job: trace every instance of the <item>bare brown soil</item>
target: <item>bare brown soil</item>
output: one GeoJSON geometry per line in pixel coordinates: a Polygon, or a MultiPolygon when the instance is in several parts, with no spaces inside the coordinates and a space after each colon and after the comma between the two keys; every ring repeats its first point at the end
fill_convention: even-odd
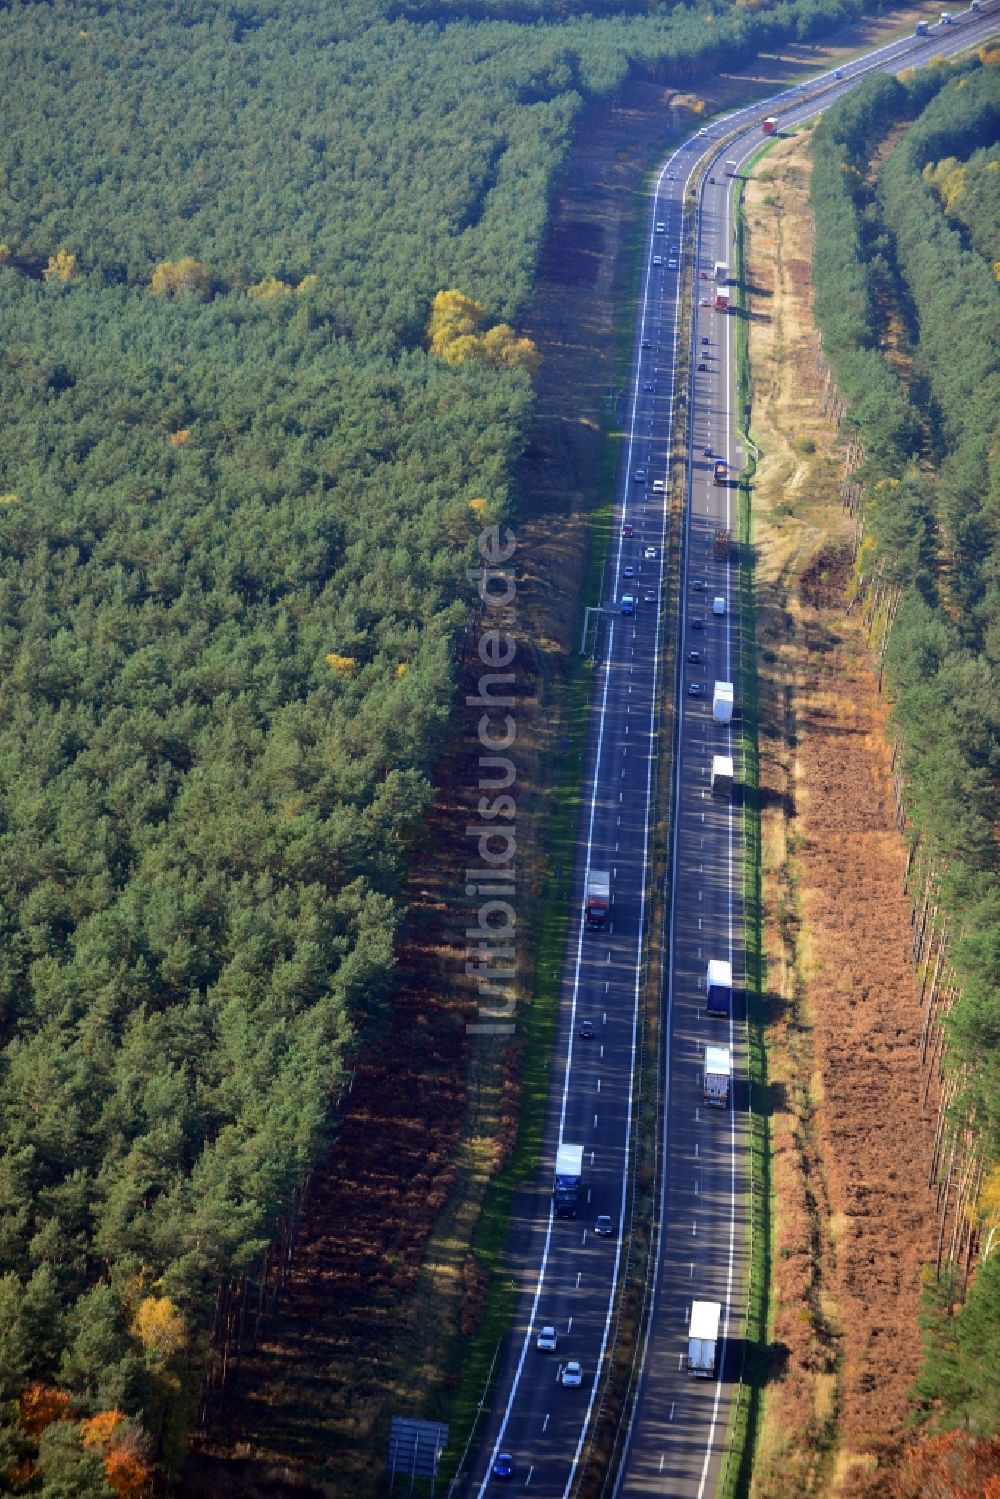
{"type": "Polygon", "coordinates": [[[768,955],[774,1204],[772,1372],[754,1482],[755,1496],[876,1494],[885,1490],[885,1466],[898,1448],[920,1352],[917,1324],[921,1264],[933,1256],[932,1196],[927,1188],[935,1098],[923,1110],[919,1044],[921,1017],[910,943],[910,904],[902,889],[905,854],[894,821],[885,720],[860,615],[846,610],[852,582],[853,522],[841,505],[837,427],[822,412],[824,373],[811,315],[807,146],[801,136],[773,149],[748,197],[751,282],[763,289],[768,318],[751,326],[755,435],[766,453],[754,499],[762,721],[761,763],[768,955]]]}

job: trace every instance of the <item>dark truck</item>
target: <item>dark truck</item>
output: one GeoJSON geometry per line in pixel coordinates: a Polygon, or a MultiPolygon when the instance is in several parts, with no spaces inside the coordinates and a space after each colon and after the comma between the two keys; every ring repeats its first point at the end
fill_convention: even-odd
{"type": "Polygon", "coordinates": [[[557,1149],[553,1194],[555,1207],[555,1216],[576,1218],[579,1204],[579,1189],[582,1176],[583,1154],[583,1145],[561,1144],[557,1149]]]}

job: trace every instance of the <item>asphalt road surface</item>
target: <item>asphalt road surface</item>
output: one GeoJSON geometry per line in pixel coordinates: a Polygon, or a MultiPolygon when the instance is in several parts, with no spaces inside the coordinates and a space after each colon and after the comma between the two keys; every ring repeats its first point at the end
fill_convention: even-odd
{"type": "Polygon", "coordinates": [[[996,3],[977,14],[956,11],[955,24],[892,44],[843,68],[714,122],[672,153],[655,178],[635,333],[626,445],[618,487],[616,542],[591,643],[595,657],[594,711],[572,893],[577,920],[566,955],[561,1031],[539,1181],[515,1201],[511,1240],[523,1295],[466,1493],[511,1489],[546,1496],[569,1495],[579,1474],[614,1328],[614,1294],[627,1241],[632,1188],[629,1171],[651,808],[660,750],[659,700],[676,691],[680,705],[673,867],[661,1212],[652,1323],[642,1360],[643,1375],[616,1490],[621,1495],[712,1495],[725,1457],[726,1424],[741,1361],[746,1265],[746,1095],[741,990],[743,972],[740,843],[733,805],[710,795],[712,753],[734,753],[734,728],[713,721],[713,683],[740,680],[740,621],[735,558],[716,555],[715,531],[735,530],[736,478],[744,461],[732,410],[736,317],[712,307],[717,260],[732,265],[731,161],[739,170],[762,143],[761,119],[776,114],[780,130],[819,113],[870,70],[898,71],[982,39],[996,29],[996,3]],[[664,586],[665,482],[677,398],[676,353],[687,338],[692,344],[689,498],[676,681],[664,681],[657,628],[664,586]],[[694,1379],[686,1371],[687,1327],[692,1299],[719,1301],[723,1318],[715,1379],[694,1379]],[[680,327],[680,259],[685,240],[685,186],[699,161],[706,165],[695,209],[696,294],[692,325],[680,327]],[[574,1219],[553,1217],[551,1188],[558,1142],[585,1147],[580,1214],[574,1219]],[[705,1042],[731,1045],[734,1064],[733,1108],[707,1109],[701,1092],[705,1042]],[[737,997],[730,1017],[705,1013],[705,972],[712,957],[732,963],[737,997]],[[583,921],[584,891],[591,870],[611,871],[612,909],[607,931],[587,931],[583,921]],[[560,1375],[569,1358],[583,1364],[583,1385],[566,1389],[560,1375]],[[556,1328],[557,1348],[541,1354],[535,1340],[545,1324],[556,1328]],[[509,1480],[490,1476],[501,1451],[513,1459],[509,1480]],[[611,1215],[612,1235],[593,1233],[598,1214],[611,1215]],[[726,461],[726,482],[713,482],[717,458],[726,461]],[[582,1021],[591,1021],[593,1037],[581,1036],[582,1021]]]}

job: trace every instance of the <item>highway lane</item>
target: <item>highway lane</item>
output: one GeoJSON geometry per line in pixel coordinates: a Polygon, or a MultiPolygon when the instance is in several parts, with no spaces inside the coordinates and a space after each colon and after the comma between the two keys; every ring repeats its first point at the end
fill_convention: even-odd
{"type": "MultiPolygon", "coordinates": [[[[495,1453],[509,1451],[516,1467],[512,1486],[552,1495],[569,1493],[578,1470],[596,1393],[595,1374],[606,1355],[623,1235],[595,1239],[593,1222],[604,1211],[626,1230],[630,1186],[627,1174],[648,857],[648,826],[659,734],[658,699],[664,690],[656,619],[663,590],[664,500],[653,482],[666,478],[674,408],[679,306],[678,250],[684,245],[684,188],[695,160],[745,118],[757,121],[789,98],[803,116],[819,106],[797,89],[707,127],[673,154],[661,170],[652,203],[628,409],[628,436],[616,510],[618,536],[596,648],[595,701],[572,897],[577,919],[567,955],[561,1032],[541,1180],[516,1203],[513,1238],[523,1296],[470,1491],[485,1493],[495,1453]],[[550,1193],[556,1145],[560,1139],[585,1145],[585,1208],[577,1220],[553,1220],[550,1193]],[[612,870],[613,912],[608,934],[583,931],[583,891],[590,868],[612,870]],[[582,1361],[584,1387],[563,1389],[557,1378],[566,1358],[582,1361]],[[534,1338],[550,1322],[560,1336],[556,1354],[538,1354],[534,1338]],[[635,616],[619,612],[626,592],[637,598],[635,616]],[[595,1023],[593,1040],[578,1036],[584,1017],[595,1023]]],[[[698,648],[703,659],[684,665],[677,787],[674,954],[669,981],[668,1085],[656,1315],[621,1493],[711,1493],[732,1389],[733,1360],[725,1381],[693,1381],[682,1370],[691,1298],[721,1300],[728,1343],[741,1334],[734,1312],[743,1280],[745,1099],[737,1086],[735,1110],[720,1116],[700,1104],[701,1057],[706,1039],[731,1039],[738,1076],[744,1073],[739,1029],[704,1017],[704,971],[709,956],[729,956],[740,974],[737,846],[730,810],[706,794],[711,753],[731,751],[731,730],[712,724],[711,681],[733,678],[736,647],[732,564],[715,559],[710,548],[716,524],[733,525],[733,490],[713,485],[706,445],[738,471],[743,457],[733,436],[730,406],[733,319],[698,305],[691,335],[708,368],[693,372],[689,532],[686,551],[681,653],[698,648]],[[728,601],[724,617],[713,615],[710,600],[717,592],[728,601]],[[700,698],[687,697],[688,681],[702,685],[700,698]]],[[[760,144],[759,126],[723,149],[703,193],[696,227],[698,268],[729,259],[730,183],[721,168],[724,157],[742,160],[760,144]]],[[[880,50],[880,66],[915,57],[906,41],[880,50]]]]}
{"type": "MultiPolygon", "coordinates": [[[[732,419],[735,318],[709,306],[715,261],[732,262],[733,182],[724,164],[734,159],[738,170],[761,145],[760,117],[778,109],[771,101],[753,111],[755,125],[731,138],[732,119],[709,130],[727,143],[706,161],[695,232],[695,304],[692,316],[693,359],[685,588],[680,637],[684,674],[676,798],[674,884],[671,923],[673,960],[668,989],[668,1090],[665,1129],[660,1250],[649,1341],[644,1352],[641,1385],[616,1495],[702,1495],[714,1493],[724,1455],[723,1446],[741,1349],[747,1213],[745,1088],[735,1087],[735,1107],[726,1117],[702,1106],[700,1061],[705,1041],[727,1038],[734,1051],[734,1076],[746,1077],[742,1027],[704,1014],[704,971],[707,957],[729,957],[738,987],[742,971],[739,848],[731,809],[712,803],[706,785],[712,753],[732,753],[733,730],[712,721],[710,705],[713,680],[739,680],[737,603],[732,565],[714,556],[714,529],[734,527],[734,490],[711,482],[714,457],[724,457],[731,472],[739,472],[744,460],[732,419]],[[692,1299],[717,1300],[723,1306],[723,1342],[715,1382],[695,1380],[685,1373],[686,1330],[692,1299]],[[720,619],[700,602],[718,592],[727,599],[727,614],[720,619]],[[702,688],[696,699],[686,694],[692,680],[702,688]],[[687,662],[688,651],[699,650],[699,662],[687,662]]],[[[821,101],[809,90],[792,90],[779,117],[782,126],[813,116],[870,70],[913,65],[914,55],[940,51],[943,26],[926,44],[909,37],[841,71],[821,101]]],[[[954,49],[973,39],[968,15],[964,32],[947,27],[947,44],[954,49]]]]}
{"type": "Polygon", "coordinates": [[[617,540],[596,641],[594,718],[588,751],[571,909],[576,913],[567,957],[557,1083],[550,1108],[541,1181],[517,1206],[514,1239],[519,1254],[523,1292],[497,1403],[474,1472],[473,1492],[485,1492],[494,1456],[509,1451],[516,1465],[514,1484],[542,1494],[565,1494],[577,1469],[596,1393],[595,1374],[605,1357],[629,1200],[628,1163],[651,817],[659,739],[659,607],[664,582],[665,502],[680,288],[679,256],[682,204],[663,204],[659,232],[651,219],[641,309],[635,332],[634,370],[616,516],[617,540]],[[584,1209],[576,1220],[555,1220],[552,1214],[551,1185],[556,1146],[560,1139],[585,1146],[584,1209]],[[607,933],[583,929],[584,888],[590,868],[612,871],[612,917],[607,933]],[[579,1359],[586,1373],[582,1389],[562,1389],[557,1378],[565,1358],[579,1359]],[[560,1342],[555,1354],[539,1355],[534,1344],[541,1325],[555,1325],[560,1342]],[[596,1238],[592,1228],[599,1213],[610,1213],[616,1229],[610,1238],[596,1238]],[[596,1027],[592,1041],[579,1037],[580,1022],[586,1018],[596,1027]],[[626,594],[635,598],[635,614],[621,613],[626,594]]]}

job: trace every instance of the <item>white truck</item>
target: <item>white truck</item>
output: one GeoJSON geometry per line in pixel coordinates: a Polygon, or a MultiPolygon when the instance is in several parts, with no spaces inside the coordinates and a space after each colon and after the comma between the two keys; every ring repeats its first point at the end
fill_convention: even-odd
{"type": "Polygon", "coordinates": [[[610,872],[591,869],[587,880],[585,902],[585,923],[587,928],[593,930],[602,929],[607,926],[610,904],[610,872]]]}
{"type": "Polygon", "coordinates": [[[718,285],[723,285],[728,284],[729,278],[729,268],[726,262],[719,260],[714,263],[714,279],[718,285]]]}
{"type": "Polygon", "coordinates": [[[727,1016],[731,1013],[732,1003],[732,967],[729,961],[713,959],[708,961],[706,980],[706,1013],[713,1015],[727,1016]]]}
{"type": "Polygon", "coordinates": [[[579,1205],[579,1192],[583,1168],[583,1155],[584,1149],[583,1145],[561,1144],[557,1149],[553,1191],[556,1217],[576,1217],[579,1205]]]}
{"type": "Polygon", "coordinates": [[[715,722],[724,725],[730,723],[733,717],[734,701],[734,688],[732,683],[716,681],[714,685],[713,698],[713,718],[715,722]]]}
{"type": "Polygon", "coordinates": [[[705,1378],[714,1378],[716,1359],[716,1353],[722,1309],[720,1303],[703,1301],[693,1301],[688,1332],[687,1368],[690,1375],[705,1378]]]}
{"type": "Polygon", "coordinates": [[[714,1107],[727,1108],[729,1104],[732,1066],[730,1048],[726,1046],[706,1045],[704,1063],[703,1096],[705,1105],[714,1107]]]}
{"type": "Polygon", "coordinates": [[[711,769],[711,794],[715,797],[730,798],[734,781],[734,762],[732,756],[713,754],[711,769]]]}

